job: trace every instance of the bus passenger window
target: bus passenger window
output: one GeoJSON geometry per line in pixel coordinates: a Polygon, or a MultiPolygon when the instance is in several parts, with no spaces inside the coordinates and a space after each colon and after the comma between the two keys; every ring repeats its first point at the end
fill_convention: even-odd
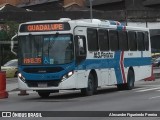
{"type": "Polygon", "coordinates": [[[138,48],[139,51],[144,51],[145,50],[144,41],[144,34],[141,32],[137,32],[137,36],[138,48]]]}
{"type": "Polygon", "coordinates": [[[98,32],[99,43],[99,47],[101,51],[108,51],[109,49],[109,42],[108,35],[108,31],[103,29],[99,29],[98,32]]]}
{"type": "Polygon", "coordinates": [[[88,28],[87,31],[87,36],[88,46],[88,50],[91,51],[98,51],[99,50],[98,43],[97,30],[98,29],[94,29],[88,28]]]}
{"type": "Polygon", "coordinates": [[[110,49],[113,51],[119,50],[119,46],[118,35],[116,30],[109,30],[109,41],[110,49]]]}
{"type": "Polygon", "coordinates": [[[129,50],[128,49],[128,43],[127,32],[125,31],[118,31],[119,43],[119,49],[125,51],[129,50]]]}
{"type": "Polygon", "coordinates": [[[148,51],[149,49],[149,39],[148,32],[145,32],[144,35],[145,49],[146,50],[148,51]]]}
{"type": "Polygon", "coordinates": [[[137,43],[136,36],[136,32],[132,31],[129,31],[128,34],[129,45],[129,49],[132,51],[137,51],[137,43]]]}

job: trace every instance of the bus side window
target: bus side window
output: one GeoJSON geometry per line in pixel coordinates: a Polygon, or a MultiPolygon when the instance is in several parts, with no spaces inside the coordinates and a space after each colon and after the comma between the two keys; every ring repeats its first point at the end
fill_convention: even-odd
{"type": "Polygon", "coordinates": [[[117,32],[118,34],[117,30],[109,30],[109,42],[111,51],[114,51],[119,50],[119,45],[118,36],[117,32]]]}
{"type": "Polygon", "coordinates": [[[137,32],[137,36],[138,48],[139,51],[144,51],[145,50],[144,41],[144,36],[143,32],[137,32]]]}
{"type": "Polygon", "coordinates": [[[75,39],[75,43],[76,55],[76,61],[77,65],[81,63],[82,61],[86,59],[86,40],[85,36],[77,35],[73,38],[75,39]]]}
{"type": "Polygon", "coordinates": [[[128,37],[129,45],[129,49],[132,51],[137,51],[137,43],[136,36],[136,32],[132,31],[128,31],[128,37]]]}
{"type": "Polygon", "coordinates": [[[125,31],[118,31],[119,44],[119,48],[120,50],[127,51],[128,49],[128,43],[127,32],[125,31]]]}
{"type": "Polygon", "coordinates": [[[80,57],[81,55],[85,55],[86,53],[85,39],[85,37],[83,36],[78,36],[78,43],[79,53],[80,57]]]}
{"type": "Polygon", "coordinates": [[[109,42],[108,35],[108,31],[103,29],[99,29],[98,32],[99,46],[100,50],[103,51],[108,51],[109,49],[109,42]]]}
{"type": "Polygon", "coordinates": [[[144,38],[145,50],[147,50],[148,52],[149,48],[149,39],[148,32],[145,32],[144,34],[144,38]]]}
{"type": "Polygon", "coordinates": [[[77,50],[76,54],[79,56],[85,56],[86,54],[86,41],[85,36],[81,36],[77,35],[79,36],[75,36],[76,46],[76,52],[77,50]]]}
{"type": "Polygon", "coordinates": [[[99,49],[98,45],[99,46],[98,44],[98,40],[97,29],[87,28],[87,36],[88,46],[88,50],[91,51],[98,51],[99,49]]]}

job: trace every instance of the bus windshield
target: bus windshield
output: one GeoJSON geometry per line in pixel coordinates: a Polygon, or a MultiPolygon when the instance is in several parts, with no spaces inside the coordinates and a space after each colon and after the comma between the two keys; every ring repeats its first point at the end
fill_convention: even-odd
{"type": "Polygon", "coordinates": [[[20,64],[29,65],[44,64],[42,65],[55,64],[64,64],[69,63],[73,60],[74,56],[74,53],[72,35],[68,34],[63,35],[61,34],[56,34],[54,35],[36,35],[20,36],[19,44],[20,60],[20,64]]]}

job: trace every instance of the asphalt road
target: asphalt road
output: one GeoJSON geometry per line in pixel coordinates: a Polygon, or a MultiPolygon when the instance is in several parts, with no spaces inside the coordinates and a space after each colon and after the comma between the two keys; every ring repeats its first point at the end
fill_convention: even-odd
{"type": "MultiPolygon", "coordinates": [[[[0,111],[160,111],[160,79],[156,79],[156,81],[143,81],[136,82],[135,87],[136,88],[132,90],[118,91],[116,87],[114,86],[108,88],[102,89],[100,89],[96,95],[91,96],[87,96],[87,97],[80,94],[80,91],[60,91],[60,93],[56,94],[53,93],[48,99],[43,99],[39,97],[37,93],[32,91],[28,91],[29,95],[27,96],[18,96],[19,91],[15,90],[9,91],[9,98],[5,99],[0,99],[0,111]]],[[[151,117],[131,118],[125,118],[119,117],[121,118],[109,117],[99,117],[101,118],[95,117],[97,118],[92,118],[93,119],[92,120],[96,119],[105,120],[107,119],[112,120],[118,119],[119,120],[131,119],[136,120],[134,119],[140,120],[138,119],[151,120],[157,120],[160,119],[155,117],[151,117]]],[[[76,117],[72,118],[64,117],[62,118],[58,117],[53,118],[49,118],[47,119],[58,120],[64,119],[67,120],[73,120],[71,119],[81,120],[82,118],[83,117],[76,117]]],[[[16,82],[16,79],[11,79],[14,81],[7,81],[8,84],[14,82],[16,82]]],[[[90,120],[91,118],[87,117],[82,119],[90,120]]],[[[38,118],[38,120],[44,119],[45,120],[47,118],[38,118]]],[[[10,118],[10,120],[15,119],[15,120],[18,118],[10,118]]],[[[28,118],[31,119],[36,119],[34,118],[28,118]]],[[[5,118],[0,118],[2,120],[5,118]]],[[[89,113],[92,114],[94,113],[89,113]]]]}

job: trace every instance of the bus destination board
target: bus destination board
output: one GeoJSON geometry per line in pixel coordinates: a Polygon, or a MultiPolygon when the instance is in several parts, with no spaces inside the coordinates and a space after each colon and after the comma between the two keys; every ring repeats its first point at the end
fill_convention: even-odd
{"type": "Polygon", "coordinates": [[[70,26],[69,23],[38,23],[34,24],[22,24],[20,27],[20,32],[38,32],[53,31],[61,31],[70,30],[70,26]]]}

